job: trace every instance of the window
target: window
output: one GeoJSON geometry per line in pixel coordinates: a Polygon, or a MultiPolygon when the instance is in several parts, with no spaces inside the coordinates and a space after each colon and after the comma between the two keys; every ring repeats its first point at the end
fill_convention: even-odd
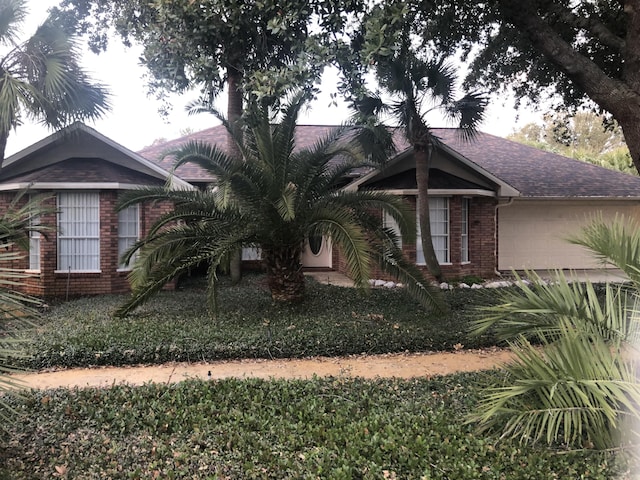
{"type": "Polygon", "coordinates": [[[241,259],[244,261],[256,261],[261,260],[261,249],[258,247],[242,247],[242,255],[241,259]]]}
{"type": "MultiPolygon", "coordinates": [[[[434,197],[436,198],[429,198],[430,226],[431,230],[432,241],[438,262],[442,264],[450,262],[449,249],[449,198],[434,197]]],[[[419,224],[418,212],[416,212],[418,220],[416,247],[416,263],[423,265],[425,264],[424,254],[421,242],[421,234],[419,224]]]]}
{"type": "MultiPolygon", "coordinates": [[[[29,270],[39,271],[41,267],[41,236],[40,232],[29,230],[29,270]]],[[[40,224],[40,216],[32,216],[29,221],[31,228],[40,224]]]]}
{"type": "Polygon", "coordinates": [[[118,249],[119,269],[125,269],[130,268],[131,262],[135,261],[135,256],[131,258],[129,265],[121,263],[123,254],[139,239],[139,205],[132,205],[118,212],[118,249]]]}
{"type": "Polygon", "coordinates": [[[469,231],[468,227],[469,225],[468,218],[469,206],[470,200],[467,198],[463,198],[461,208],[461,263],[469,263],[469,231]]]}
{"type": "Polygon", "coordinates": [[[65,271],[86,272],[84,271],[95,272],[100,271],[100,226],[99,193],[59,193],[58,198],[58,270],[65,271]]]}
{"type": "Polygon", "coordinates": [[[397,244],[398,248],[402,249],[402,239],[400,229],[398,224],[392,216],[385,212],[383,216],[383,227],[390,229],[394,232],[397,237],[397,244]]]}

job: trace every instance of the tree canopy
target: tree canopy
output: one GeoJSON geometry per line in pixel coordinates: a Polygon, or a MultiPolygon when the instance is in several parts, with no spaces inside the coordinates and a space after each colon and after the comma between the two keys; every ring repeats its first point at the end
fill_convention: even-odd
{"type": "Polygon", "coordinates": [[[590,112],[579,112],[575,115],[560,114],[546,115],[544,124],[530,123],[511,134],[508,138],[522,143],[605,167],[632,174],[638,174],[633,164],[621,130],[616,124],[605,126],[602,117],[590,112]]]}
{"type": "MultiPolygon", "coordinates": [[[[636,168],[640,171],[640,0],[568,2],[564,0],[535,0],[524,2],[501,0],[454,2],[436,2],[428,0],[418,0],[411,2],[385,2],[385,11],[381,14],[389,25],[412,11],[416,10],[416,30],[425,47],[444,54],[462,53],[463,59],[470,59],[470,70],[466,82],[487,91],[503,91],[508,87],[512,88],[518,98],[537,103],[542,99],[551,99],[562,109],[594,108],[613,117],[622,128],[636,168]]],[[[387,34],[383,25],[369,33],[369,38],[382,38],[387,34]]],[[[385,48],[385,43],[370,42],[371,46],[385,48]]]]}
{"type": "Polygon", "coordinates": [[[5,48],[0,57],[0,163],[3,158],[7,140],[11,130],[21,125],[25,118],[30,118],[56,129],[78,120],[97,119],[110,108],[107,89],[97,82],[93,81],[81,67],[76,40],[62,24],[57,16],[52,15],[26,40],[21,42],[19,38],[20,29],[27,15],[26,0],[5,0],[0,3],[0,45],[5,48]]]}

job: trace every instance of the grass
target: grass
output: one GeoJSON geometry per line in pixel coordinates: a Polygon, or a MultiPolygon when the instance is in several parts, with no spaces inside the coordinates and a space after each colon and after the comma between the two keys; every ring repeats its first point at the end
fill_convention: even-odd
{"type": "Polygon", "coordinates": [[[83,298],[55,306],[46,312],[39,327],[31,332],[30,344],[31,359],[21,365],[36,369],[59,366],[119,365],[173,361],[202,361],[237,358],[295,358],[320,355],[329,356],[369,353],[452,350],[457,343],[473,349],[496,344],[493,336],[471,337],[467,334],[468,322],[477,315],[476,306],[490,303],[493,298],[488,290],[459,290],[445,293],[452,310],[446,315],[428,314],[402,290],[373,289],[368,294],[351,289],[308,282],[308,298],[304,303],[293,306],[273,305],[262,276],[249,276],[238,286],[222,285],[219,294],[220,310],[216,319],[212,319],[206,309],[204,293],[197,285],[175,292],[163,292],[128,318],[116,319],[112,314],[124,300],[125,296],[107,296],[83,298]]]}
{"type": "Polygon", "coordinates": [[[10,398],[15,408],[25,415],[9,429],[0,448],[0,478],[39,479],[56,477],[80,479],[116,478],[265,479],[301,479],[306,478],[341,479],[609,479],[623,477],[629,468],[624,458],[592,452],[559,454],[544,448],[533,448],[487,436],[476,436],[472,425],[464,424],[465,415],[477,400],[480,389],[499,374],[465,374],[412,381],[392,380],[367,381],[356,379],[335,378],[304,381],[227,380],[213,382],[189,381],[174,385],[118,386],[107,389],[59,390],[28,393],[25,399],[10,398]]]}

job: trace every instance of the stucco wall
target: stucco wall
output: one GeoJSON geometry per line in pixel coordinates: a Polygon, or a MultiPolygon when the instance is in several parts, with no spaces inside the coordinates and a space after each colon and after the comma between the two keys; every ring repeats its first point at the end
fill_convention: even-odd
{"type": "Polygon", "coordinates": [[[605,219],[613,219],[616,214],[623,214],[640,220],[640,202],[616,201],[554,201],[515,200],[511,205],[500,207],[498,211],[498,269],[506,271],[528,269],[588,269],[601,267],[585,249],[567,242],[565,238],[579,233],[582,226],[588,223],[590,218],[597,214],[602,214],[605,219]]]}

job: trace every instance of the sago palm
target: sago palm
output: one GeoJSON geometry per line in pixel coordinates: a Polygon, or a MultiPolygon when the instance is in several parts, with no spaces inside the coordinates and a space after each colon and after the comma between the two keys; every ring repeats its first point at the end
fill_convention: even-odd
{"type": "Polygon", "coordinates": [[[640,387],[636,367],[640,336],[640,282],[640,241],[639,226],[620,217],[610,225],[600,219],[585,228],[582,236],[573,240],[624,271],[633,282],[623,285],[605,285],[601,293],[589,282],[581,284],[558,273],[552,282],[546,283],[534,274],[530,274],[534,281],[532,285],[522,283],[519,291],[512,291],[502,295],[503,304],[491,308],[491,314],[475,324],[479,333],[493,327],[502,338],[508,339],[517,359],[505,367],[508,373],[505,384],[489,390],[472,418],[485,428],[499,426],[505,436],[518,438],[526,442],[542,441],[577,448],[611,449],[637,447],[640,443],[640,387]]]}
{"type": "Polygon", "coordinates": [[[215,187],[202,191],[171,190],[154,188],[130,192],[121,199],[120,208],[142,202],[169,201],[176,207],[157,221],[147,236],[128,253],[140,252],[131,272],[132,297],[120,310],[119,314],[126,314],[159,290],[168,281],[198,264],[208,263],[209,301],[213,303],[217,269],[225,258],[239,247],[260,247],[266,272],[273,301],[292,302],[303,298],[305,283],[301,262],[301,255],[306,238],[327,236],[344,256],[351,276],[358,287],[365,287],[374,261],[400,278],[421,301],[430,306],[439,305],[439,299],[417,269],[403,258],[392,230],[382,228],[380,212],[386,212],[397,221],[403,235],[414,236],[415,222],[402,199],[377,192],[345,191],[339,189],[347,174],[354,169],[370,165],[369,145],[364,145],[358,128],[337,128],[310,148],[297,149],[295,141],[296,121],[306,99],[300,93],[287,103],[280,123],[272,125],[269,109],[263,106],[254,108],[241,129],[223,121],[241,156],[230,154],[218,146],[193,141],[170,153],[176,158],[175,167],[194,162],[216,178],[215,187]]]}
{"type": "MultiPolygon", "coordinates": [[[[457,100],[454,98],[455,92],[456,77],[454,69],[442,61],[430,61],[419,58],[407,48],[402,47],[395,55],[378,58],[376,66],[376,77],[384,92],[391,97],[390,101],[384,104],[380,101],[376,102],[380,111],[389,113],[403,130],[407,140],[412,147],[416,168],[418,222],[420,227],[422,247],[427,268],[436,279],[442,280],[441,268],[433,245],[430,222],[428,193],[429,171],[431,167],[434,148],[440,142],[427,121],[427,116],[434,111],[443,112],[448,120],[455,123],[464,139],[471,140],[483,118],[486,101],[482,95],[470,93],[457,100]]],[[[376,110],[370,107],[370,111],[376,110]]]]}
{"type": "Polygon", "coordinates": [[[18,127],[25,118],[31,118],[55,129],[65,126],[77,120],[92,120],[101,117],[109,108],[108,95],[106,89],[98,83],[92,82],[80,65],[78,48],[74,40],[54,18],[50,17],[24,42],[19,42],[18,33],[27,15],[26,0],[0,0],[0,44],[7,50],[0,56],[0,159],[3,159],[8,136],[13,128],[18,127]]]}

